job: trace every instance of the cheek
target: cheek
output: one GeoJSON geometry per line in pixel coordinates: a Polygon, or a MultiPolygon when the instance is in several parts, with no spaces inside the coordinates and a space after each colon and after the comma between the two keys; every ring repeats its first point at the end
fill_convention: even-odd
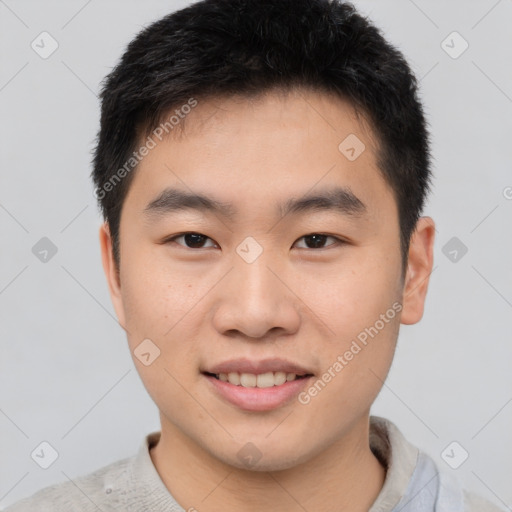
{"type": "MultiPolygon", "coordinates": [[[[134,272],[124,274],[122,290],[128,335],[127,335],[132,355],[143,340],[148,339],[154,343],[160,352],[158,358],[151,366],[160,367],[164,373],[164,381],[170,379],[169,375],[165,376],[164,368],[181,380],[185,378],[187,370],[197,367],[197,347],[193,340],[199,339],[198,330],[204,321],[204,312],[201,311],[200,302],[211,286],[208,279],[193,281],[190,276],[182,272],[171,272],[169,268],[147,263],[151,261],[148,257],[145,264],[139,263],[133,265],[134,272]]],[[[156,376],[135,358],[133,359],[144,380],[149,378],[148,385],[161,385],[162,376],[156,376]]],[[[125,269],[130,268],[127,261],[125,269]]]]}
{"type": "Polygon", "coordinates": [[[134,255],[123,262],[122,291],[127,326],[129,331],[147,337],[161,337],[186,313],[194,299],[195,293],[191,284],[182,273],[172,272],[170,265],[166,266],[155,260],[154,256],[142,251],[139,256],[134,255]]]}
{"type": "Polygon", "coordinates": [[[139,337],[148,338],[158,337],[158,335],[163,329],[167,320],[165,284],[157,279],[150,278],[145,272],[140,274],[135,273],[123,281],[122,287],[123,301],[126,317],[126,322],[129,333],[130,341],[135,342],[139,337]]]}
{"type": "Polygon", "coordinates": [[[303,298],[304,302],[329,328],[329,337],[342,341],[346,338],[355,336],[358,332],[374,323],[389,308],[398,296],[396,284],[398,277],[395,273],[385,268],[380,264],[365,259],[362,253],[359,258],[352,261],[345,259],[338,265],[331,265],[324,271],[320,265],[310,271],[302,269],[300,279],[296,279],[294,289],[299,297],[303,298]]]}
{"type": "Polygon", "coordinates": [[[332,432],[336,432],[340,425],[348,420],[361,417],[371,406],[381,389],[392,362],[396,344],[399,322],[393,318],[381,330],[364,327],[353,336],[344,336],[333,342],[325,353],[323,371],[301,397],[305,409],[310,408],[307,414],[312,428],[322,428],[326,425],[331,425],[332,432]],[[361,333],[365,335],[364,342],[362,336],[356,337],[361,333]]]}
{"type": "Polygon", "coordinates": [[[128,332],[127,337],[134,364],[148,393],[159,408],[168,416],[189,406],[190,398],[184,393],[182,385],[186,382],[190,383],[192,372],[196,371],[198,358],[197,349],[191,341],[197,338],[191,322],[200,322],[200,317],[193,306],[201,297],[201,290],[194,290],[187,281],[174,274],[170,276],[163,272],[156,271],[154,266],[149,268],[141,265],[139,271],[125,277],[123,284],[123,302],[125,307],[127,328],[128,332]],[[147,365],[137,356],[149,350],[150,354],[159,354],[147,365]],[[143,340],[152,340],[148,349],[141,350],[143,340]]]}
{"type": "Polygon", "coordinates": [[[393,358],[399,327],[401,305],[397,299],[395,275],[382,267],[369,265],[363,262],[359,266],[353,265],[349,270],[340,268],[335,279],[328,280],[309,277],[303,281],[302,293],[306,294],[308,304],[312,304],[314,312],[327,326],[325,342],[322,355],[323,371],[318,384],[318,400],[316,396],[317,391],[312,390],[317,405],[323,404],[329,410],[329,404],[344,408],[363,410],[370,405],[380,390],[393,358]]]}

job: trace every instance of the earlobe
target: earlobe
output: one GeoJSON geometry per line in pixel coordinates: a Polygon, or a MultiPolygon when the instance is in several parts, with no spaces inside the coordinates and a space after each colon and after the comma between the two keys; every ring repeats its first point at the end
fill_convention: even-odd
{"type": "Polygon", "coordinates": [[[99,231],[99,237],[102,261],[104,271],[112,302],[119,322],[122,328],[126,330],[124,326],[125,324],[124,311],[121,292],[121,285],[120,278],[115,263],[113,255],[112,241],[109,227],[107,221],[101,224],[99,231]]]}
{"type": "Polygon", "coordinates": [[[403,293],[403,308],[401,318],[401,324],[414,324],[420,321],[423,315],[425,300],[428,288],[429,280],[433,266],[433,251],[435,236],[435,222],[429,217],[420,217],[416,225],[416,228],[411,239],[408,255],[408,263],[403,293]]]}

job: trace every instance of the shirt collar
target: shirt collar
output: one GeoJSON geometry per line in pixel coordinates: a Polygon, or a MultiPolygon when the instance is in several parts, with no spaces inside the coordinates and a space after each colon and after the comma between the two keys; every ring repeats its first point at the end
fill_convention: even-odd
{"type": "MultiPolygon", "coordinates": [[[[390,421],[384,418],[376,416],[370,416],[370,436],[369,441],[371,450],[386,469],[386,477],[381,491],[368,512],[387,512],[393,509],[405,494],[418,460],[419,450],[407,441],[397,427],[390,421]]],[[[166,512],[170,510],[183,510],[175,500],[161,479],[152,461],[149,449],[159,441],[161,433],[159,430],[146,435],[133,462],[131,473],[133,488],[137,488],[138,495],[136,501],[155,512],[166,512]]]]}
{"type": "Polygon", "coordinates": [[[398,428],[390,421],[384,418],[376,416],[370,416],[370,447],[375,455],[387,470],[384,484],[369,512],[388,512],[394,508],[405,494],[418,460],[419,450],[406,440],[398,428]]]}

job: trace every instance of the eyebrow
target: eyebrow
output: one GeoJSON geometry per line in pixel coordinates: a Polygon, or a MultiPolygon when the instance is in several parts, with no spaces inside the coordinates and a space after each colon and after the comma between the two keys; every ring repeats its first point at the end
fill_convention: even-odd
{"type": "MultiPolygon", "coordinates": [[[[332,211],[338,214],[351,217],[361,217],[368,213],[367,206],[347,187],[334,187],[314,193],[310,193],[299,198],[291,198],[277,205],[276,212],[281,218],[289,214],[301,214],[316,211],[332,211]]],[[[228,219],[233,219],[239,213],[232,203],[226,203],[202,194],[195,194],[175,188],[166,188],[144,208],[144,216],[149,219],[161,218],[172,213],[187,210],[195,210],[207,213],[217,214],[228,219]]]]}

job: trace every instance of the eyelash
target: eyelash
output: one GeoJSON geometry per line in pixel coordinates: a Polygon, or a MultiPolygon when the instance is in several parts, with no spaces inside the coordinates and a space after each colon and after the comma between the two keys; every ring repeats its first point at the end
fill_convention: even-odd
{"type": "MultiPolygon", "coordinates": [[[[300,249],[313,250],[320,251],[320,250],[335,246],[339,246],[347,243],[346,241],[338,237],[332,235],[321,233],[314,232],[303,236],[298,239],[299,240],[314,235],[318,235],[327,237],[336,240],[336,242],[325,247],[317,248],[318,249],[310,248],[302,248],[300,249]]],[[[198,251],[202,249],[208,249],[208,247],[204,248],[193,248],[177,243],[175,240],[184,236],[188,234],[196,234],[204,237],[208,240],[213,240],[207,236],[197,232],[185,232],[174,236],[163,241],[164,244],[175,243],[185,249],[189,249],[191,250],[198,251]]]]}

